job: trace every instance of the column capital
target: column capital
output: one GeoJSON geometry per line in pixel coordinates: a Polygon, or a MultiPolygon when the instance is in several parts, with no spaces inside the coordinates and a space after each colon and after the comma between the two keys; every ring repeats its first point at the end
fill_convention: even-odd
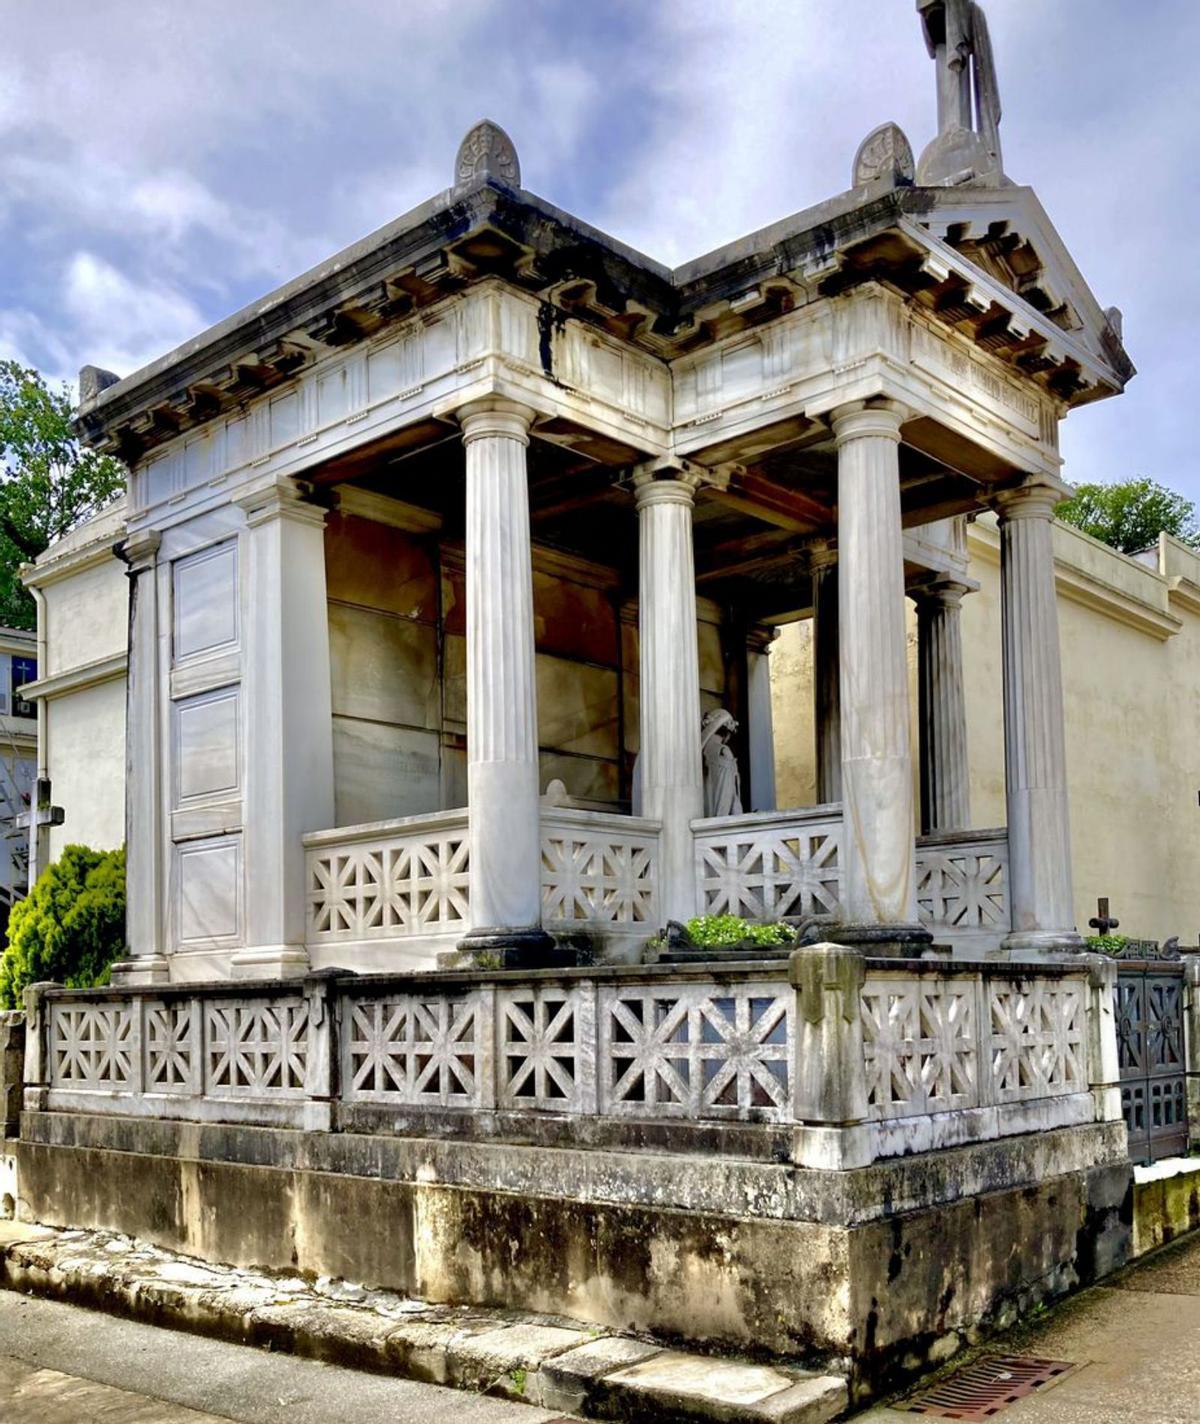
{"type": "Polygon", "coordinates": [[[691,505],[698,489],[705,484],[723,486],[728,483],[728,473],[716,472],[681,458],[662,457],[639,464],[633,469],[630,480],[634,489],[637,509],[656,503],[684,503],[691,505]]]}
{"type": "Polygon", "coordinates": [[[156,566],[158,551],[161,545],[161,534],[158,530],[144,529],[133,532],[115,546],[116,555],[126,564],[129,574],[134,575],[148,570],[156,566]]]}
{"type": "Polygon", "coordinates": [[[991,502],[1002,523],[1020,519],[1052,519],[1058,506],[1067,496],[1067,491],[1057,484],[1035,482],[1022,485],[1014,489],[1001,491],[994,496],[991,502]]]}
{"type": "Polygon", "coordinates": [[[768,654],[779,635],[779,628],[775,626],[755,624],[749,627],[747,631],[747,646],[750,651],[764,654],[768,654]]]}
{"type": "Polygon", "coordinates": [[[254,480],[233,496],[232,502],[245,512],[248,525],[252,527],[275,519],[288,518],[323,527],[327,510],[311,502],[312,486],[306,482],[282,475],[266,475],[254,480]]]}
{"type": "Polygon", "coordinates": [[[464,446],[480,438],[504,438],[516,440],[524,445],[528,444],[530,427],[537,415],[533,409],[518,402],[501,397],[491,396],[473,401],[459,408],[455,413],[461,427],[464,446]]]}
{"type": "Polygon", "coordinates": [[[979,587],[978,582],[947,578],[938,578],[914,584],[907,590],[908,594],[918,606],[957,608],[967,594],[977,591],[979,587]]]}
{"type": "Polygon", "coordinates": [[[900,402],[888,398],[869,401],[854,401],[835,408],[829,416],[838,449],[849,440],[866,437],[886,438],[899,442],[901,425],[909,415],[907,408],[900,402]]]}

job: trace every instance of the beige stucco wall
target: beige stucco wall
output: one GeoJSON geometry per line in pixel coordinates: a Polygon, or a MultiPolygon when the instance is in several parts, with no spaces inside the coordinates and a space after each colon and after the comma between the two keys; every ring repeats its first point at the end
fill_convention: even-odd
{"type": "MultiPolygon", "coordinates": [[[[1066,526],[1056,525],[1055,533],[1077,924],[1085,931],[1099,895],[1107,895],[1125,933],[1155,938],[1177,935],[1194,944],[1200,929],[1200,745],[1196,735],[1197,704],[1200,699],[1200,557],[1166,540],[1152,567],[1122,555],[1066,526]]],[[[973,825],[980,828],[1005,824],[999,542],[993,522],[982,520],[969,531],[970,575],[980,587],[963,602],[963,642],[973,825]]],[[[771,658],[779,806],[811,805],[814,785],[810,623],[785,626],[771,658]]],[[[915,667],[915,626],[909,607],[910,663],[915,667]]],[[[913,676],[912,703],[915,726],[917,696],[913,676]]]]}
{"type": "Polygon", "coordinates": [[[51,780],[53,802],[64,809],[64,824],[50,831],[50,855],[56,859],[65,844],[82,843],[99,848],[114,848],[124,843],[125,741],[125,657],[127,649],[128,585],[124,565],[112,554],[112,546],[124,533],[124,503],[109,508],[53,546],[39,559],[29,582],[42,599],[42,630],[47,641],[37,686],[46,684],[44,757],[51,780]]]}

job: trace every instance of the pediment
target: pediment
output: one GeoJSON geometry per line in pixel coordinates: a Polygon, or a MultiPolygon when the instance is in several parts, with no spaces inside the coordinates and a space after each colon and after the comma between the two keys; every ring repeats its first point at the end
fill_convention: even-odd
{"type": "Polygon", "coordinates": [[[1101,307],[1032,189],[1010,186],[990,190],[972,189],[938,191],[935,207],[914,218],[917,225],[991,279],[1009,290],[1089,352],[1097,363],[1109,366],[1118,388],[1136,372],[1122,344],[1119,310],[1101,307]]]}

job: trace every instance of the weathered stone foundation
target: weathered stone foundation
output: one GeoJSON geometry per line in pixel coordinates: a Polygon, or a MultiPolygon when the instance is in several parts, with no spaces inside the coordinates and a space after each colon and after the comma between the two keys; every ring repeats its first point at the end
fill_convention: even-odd
{"type": "Polygon", "coordinates": [[[112,1228],[206,1260],[343,1277],[441,1302],[467,1302],[540,1311],[740,1352],[843,1362],[859,1396],[870,1394],[1038,1303],[1105,1275],[1128,1259],[1132,1180],[1120,1125],[1078,1126],[834,1173],[763,1162],[431,1140],[35,1112],[24,1114],[19,1148],[23,1215],[52,1224],[112,1228]]]}

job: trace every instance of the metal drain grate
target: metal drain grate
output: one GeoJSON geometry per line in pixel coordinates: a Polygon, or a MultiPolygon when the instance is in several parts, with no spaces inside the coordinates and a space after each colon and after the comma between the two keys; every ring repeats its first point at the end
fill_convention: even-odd
{"type": "Polygon", "coordinates": [[[1036,1393],[1075,1368],[1071,1363],[1023,1357],[992,1356],[984,1358],[935,1385],[892,1406],[895,1410],[956,1420],[975,1421],[989,1420],[1020,1399],[1036,1393]]]}

